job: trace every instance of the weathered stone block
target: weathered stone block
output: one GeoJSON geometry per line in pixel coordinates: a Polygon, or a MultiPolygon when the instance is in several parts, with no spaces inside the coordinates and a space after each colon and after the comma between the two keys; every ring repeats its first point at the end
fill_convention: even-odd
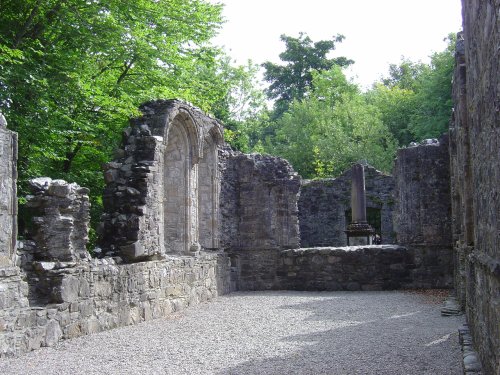
{"type": "Polygon", "coordinates": [[[49,347],[53,346],[59,342],[63,335],[63,333],[58,322],[55,320],[50,320],[46,326],[46,331],[44,343],[43,342],[44,346],[49,346],[49,347]]]}
{"type": "Polygon", "coordinates": [[[27,206],[33,209],[35,216],[33,220],[34,227],[31,236],[36,243],[37,257],[45,261],[77,261],[90,258],[86,248],[90,216],[90,207],[88,195],[89,191],[75,184],[70,184],[62,180],[52,180],[46,177],[30,180],[30,188],[33,194],[27,197],[27,206]]]}

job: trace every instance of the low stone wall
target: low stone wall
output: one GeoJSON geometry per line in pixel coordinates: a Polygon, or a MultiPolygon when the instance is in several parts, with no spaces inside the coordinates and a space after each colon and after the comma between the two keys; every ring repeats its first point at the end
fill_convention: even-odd
{"type": "Polygon", "coordinates": [[[182,257],[131,264],[116,264],[112,258],[96,259],[76,263],[72,262],[33,262],[33,270],[28,270],[30,276],[38,279],[39,288],[35,292],[46,295],[30,296],[31,306],[28,306],[28,287],[17,267],[0,270],[0,356],[15,355],[44,346],[52,346],[62,339],[66,339],[167,316],[188,306],[209,300],[230,291],[229,272],[229,259],[225,254],[203,253],[196,257],[182,257]],[[37,306],[37,300],[44,303],[37,306]]]}
{"type": "Polygon", "coordinates": [[[238,290],[351,290],[382,290],[424,288],[449,288],[453,287],[452,252],[451,248],[431,248],[425,246],[371,245],[367,246],[308,248],[281,250],[231,252],[231,261],[238,290]]]}

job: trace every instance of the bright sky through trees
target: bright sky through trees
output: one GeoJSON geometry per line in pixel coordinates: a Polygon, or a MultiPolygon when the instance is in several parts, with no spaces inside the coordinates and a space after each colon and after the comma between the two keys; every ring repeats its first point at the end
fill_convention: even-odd
{"type": "Polygon", "coordinates": [[[402,55],[413,61],[429,62],[428,56],[433,52],[442,51],[447,44],[443,40],[449,33],[461,30],[461,7],[460,0],[287,0],[210,0],[210,2],[226,4],[223,14],[227,21],[219,36],[214,40],[217,44],[225,46],[229,54],[242,65],[248,58],[259,64],[268,61],[279,62],[278,54],[284,50],[284,46],[279,37],[283,34],[296,37],[302,31],[307,33],[313,41],[331,38],[338,33],[345,35],[346,39],[338,45],[335,56],[343,56],[355,60],[355,64],[346,73],[355,78],[355,82],[366,88],[382,75],[386,75],[390,63],[399,63],[402,55]]]}

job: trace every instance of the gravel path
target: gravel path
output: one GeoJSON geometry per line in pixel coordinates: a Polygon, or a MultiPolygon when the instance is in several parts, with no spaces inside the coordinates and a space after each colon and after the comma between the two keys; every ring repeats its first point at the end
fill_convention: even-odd
{"type": "Polygon", "coordinates": [[[462,323],[463,317],[440,317],[440,303],[431,297],[403,292],[253,292],[249,293],[235,293],[195,307],[175,316],[66,341],[55,348],[44,348],[16,359],[0,359],[0,374],[100,374],[222,374],[398,374],[461,374],[461,369],[457,330],[462,323]]]}

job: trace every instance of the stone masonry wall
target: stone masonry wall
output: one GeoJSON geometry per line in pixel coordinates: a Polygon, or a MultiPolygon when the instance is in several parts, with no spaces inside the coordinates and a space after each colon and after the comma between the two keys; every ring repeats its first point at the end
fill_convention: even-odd
{"type": "Polygon", "coordinates": [[[105,165],[105,180],[107,185],[103,197],[105,211],[101,233],[101,245],[107,255],[119,255],[129,261],[152,259],[169,255],[189,254],[201,250],[200,242],[208,247],[218,246],[218,212],[214,203],[218,201],[219,186],[220,182],[217,173],[217,149],[223,143],[222,128],[218,121],[208,117],[200,111],[182,102],[174,100],[160,100],[143,104],[140,108],[144,116],[131,120],[131,127],[125,129],[122,149],[117,150],[117,159],[105,165]],[[200,227],[199,217],[214,224],[209,227],[200,227]],[[200,167],[205,169],[198,174],[200,167]],[[200,232],[204,238],[200,241],[200,232]]]}
{"type": "Polygon", "coordinates": [[[117,264],[113,258],[95,259],[78,262],[35,262],[29,274],[36,273],[41,285],[45,286],[44,290],[37,289],[39,293],[45,292],[46,303],[37,306],[33,301],[28,307],[28,289],[17,267],[0,270],[2,281],[0,293],[0,357],[14,355],[44,346],[52,346],[62,339],[67,339],[166,316],[174,312],[180,311],[187,307],[229,292],[229,260],[224,254],[205,253],[195,257],[187,257],[130,264],[117,264]],[[9,291],[8,296],[3,290],[9,291]]]}
{"type": "Polygon", "coordinates": [[[463,14],[463,35],[458,38],[453,94],[455,107],[451,131],[452,178],[453,200],[453,240],[455,244],[456,264],[456,289],[466,312],[475,347],[479,354],[485,374],[500,374],[500,178],[500,49],[500,0],[475,1],[471,0],[462,0],[463,14]]]}
{"type": "Polygon", "coordinates": [[[425,140],[420,145],[414,144],[407,148],[398,150],[397,157],[394,168],[395,188],[395,200],[394,225],[398,244],[404,246],[413,253],[417,264],[422,263],[412,271],[415,282],[423,287],[433,287],[438,286],[448,288],[453,287],[453,254],[451,240],[451,198],[449,177],[450,173],[448,145],[448,136],[444,135],[440,140],[425,140]],[[436,276],[436,282],[432,281],[436,276]]]}
{"type": "Polygon", "coordinates": [[[423,254],[413,249],[395,245],[373,245],[367,246],[308,248],[281,251],[279,255],[276,289],[299,290],[387,290],[417,288],[445,288],[450,287],[450,277],[439,267],[433,269],[428,266],[440,264],[431,254],[423,254]]]}
{"type": "Polygon", "coordinates": [[[62,180],[52,180],[48,178],[39,178],[28,181],[33,195],[27,196],[27,206],[33,213],[33,226],[31,235],[36,242],[38,251],[37,256],[39,260],[52,261],[77,261],[81,259],[88,259],[90,256],[86,248],[88,237],[90,215],[89,190],[81,187],[74,183],[70,184],[62,180]]]}
{"type": "MultiPolygon", "coordinates": [[[[348,223],[346,219],[346,211],[350,209],[351,203],[351,171],[350,169],[337,178],[332,179],[310,180],[303,181],[300,192],[300,197],[298,202],[301,243],[301,247],[336,246],[347,246],[347,238],[345,233],[348,223]]],[[[370,166],[365,166],[366,205],[370,208],[380,210],[381,233],[382,242],[386,244],[394,243],[393,216],[394,197],[393,199],[394,181],[392,176],[383,173],[370,166]]]]}
{"type": "Polygon", "coordinates": [[[451,246],[451,227],[450,223],[451,211],[450,181],[448,143],[448,139],[445,135],[440,141],[434,140],[426,140],[421,144],[398,150],[394,171],[394,177],[396,182],[395,195],[396,206],[395,215],[395,230],[397,234],[397,243],[405,245],[411,244],[441,246],[447,247],[451,246]]]}
{"type": "Polygon", "coordinates": [[[16,189],[17,173],[17,134],[6,129],[7,123],[3,115],[0,112],[0,267],[10,265],[15,251],[17,232],[17,193],[16,189]]]}
{"type": "Polygon", "coordinates": [[[39,216],[34,217],[33,241],[22,241],[18,248],[18,266],[0,268],[0,356],[14,355],[44,346],[53,346],[60,340],[101,331],[169,315],[190,305],[209,300],[219,295],[230,292],[229,259],[226,254],[211,252],[201,252],[195,255],[122,265],[120,257],[97,259],[91,259],[85,251],[89,219],[88,190],[61,180],[39,178],[30,182],[34,195],[29,198],[28,204],[34,208],[39,216]]]}
{"type": "Polygon", "coordinates": [[[451,255],[414,247],[409,248],[397,245],[372,245],[368,246],[305,248],[282,250],[250,251],[232,259],[232,266],[239,269],[237,284],[238,290],[385,290],[417,288],[451,288],[452,282],[451,255]]]}
{"type": "Polygon", "coordinates": [[[300,184],[300,178],[287,161],[274,157],[256,154],[248,155],[226,149],[221,153],[221,173],[222,177],[221,192],[221,247],[227,251],[231,258],[233,274],[233,283],[238,290],[261,289],[271,283],[276,274],[276,250],[299,248],[299,234],[297,200],[300,184]],[[258,281],[254,280],[253,275],[261,275],[258,281]]]}
{"type": "Polygon", "coordinates": [[[244,154],[226,149],[225,159],[222,167],[221,208],[223,228],[229,228],[223,231],[221,242],[221,248],[235,250],[257,250],[295,248],[299,247],[299,231],[297,213],[297,196],[300,185],[300,178],[287,161],[280,158],[257,154],[244,154]]]}

